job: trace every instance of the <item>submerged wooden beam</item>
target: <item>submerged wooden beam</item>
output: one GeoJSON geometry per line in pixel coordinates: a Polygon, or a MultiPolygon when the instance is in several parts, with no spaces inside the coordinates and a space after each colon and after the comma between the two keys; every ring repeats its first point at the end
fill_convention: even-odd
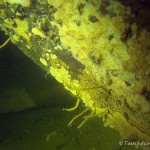
{"type": "Polygon", "coordinates": [[[85,104],[85,106],[93,112],[92,114],[103,118],[104,124],[112,127],[118,130],[123,138],[127,138],[131,140],[150,141],[150,55],[150,44],[149,31],[145,29],[140,29],[136,23],[132,22],[133,16],[130,11],[130,8],[123,5],[116,0],[105,0],[107,1],[99,0],[51,0],[37,1],[33,0],[27,1],[29,4],[21,3],[17,3],[13,0],[13,4],[10,0],[2,0],[0,3],[0,29],[10,36],[11,41],[15,44],[29,57],[48,73],[55,77],[57,81],[63,84],[65,88],[78,98],[82,100],[85,104]]]}

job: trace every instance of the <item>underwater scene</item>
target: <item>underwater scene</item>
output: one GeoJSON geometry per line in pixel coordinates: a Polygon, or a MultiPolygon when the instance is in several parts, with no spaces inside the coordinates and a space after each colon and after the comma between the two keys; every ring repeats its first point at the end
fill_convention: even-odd
{"type": "MultiPolygon", "coordinates": [[[[4,48],[0,51],[0,79],[1,77],[0,86],[0,150],[81,150],[112,149],[116,150],[120,148],[118,142],[121,138],[118,132],[114,130],[109,127],[105,127],[100,119],[96,117],[89,120],[83,127],[78,129],[78,127],[82,122],[86,114],[77,119],[69,127],[68,124],[72,119],[72,118],[84,110],[85,108],[84,104],[81,103],[75,111],[69,112],[62,109],[74,107],[76,101],[75,97],[65,90],[63,86],[57,82],[54,78],[49,75],[45,76],[46,72],[39,67],[31,60],[24,55],[17,47],[10,43],[4,48]]],[[[5,40],[3,32],[1,34],[1,39],[5,40]]]]}
{"type": "Polygon", "coordinates": [[[0,150],[150,150],[150,0],[0,0],[0,150]]]}

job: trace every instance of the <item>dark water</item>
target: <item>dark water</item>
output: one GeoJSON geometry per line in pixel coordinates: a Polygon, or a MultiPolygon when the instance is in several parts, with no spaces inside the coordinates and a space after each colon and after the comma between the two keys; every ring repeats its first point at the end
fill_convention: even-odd
{"type": "MultiPolygon", "coordinates": [[[[85,109],[83,104],[80,105],[79,108],[72,112],[67,112],[62,110],[62,108],[70,107],[74,106],[76,99],[68,92],[64,89],[62,85],[57,82],[53,77],[49,76],[46,79],[45,76],[46,72],[39,67],[32,61],[27,57],[15,46],[10,43],[0,50],[0,150],[113,150],[134,149],[134,147],[124,147],[119,146],[118,142],[121,138],[118,133],[118,132],[108,127],[104,127],[100,119],[98,118],[92,118],[85,123],[82,128],[78,129],[78,125],[82,122],[84,116],[79,118],[73,123],[71,127],[67,125],[72,118],[81,112],[85,109]]],[[[1,37],[0,45],[7,39],[2,32],[1,37]]]]}

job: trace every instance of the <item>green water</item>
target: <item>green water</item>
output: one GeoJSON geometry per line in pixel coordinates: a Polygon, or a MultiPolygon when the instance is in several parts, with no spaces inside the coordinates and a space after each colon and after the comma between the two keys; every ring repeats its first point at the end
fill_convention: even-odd
{"type": "Polygon", "coordinates": [[[45,107],[43,108],[37,109],[23,112],[0,116],[0,120],[3,122],[0,125],[0,135],[1,133],[0,142],[0,149],[3,150],[98,150],[102,149],[109,150],[119,150],[118,142],[120,138],[118,134],[113,130],[109,128],[104,128],[101,121],[97,118],[90,119],[81,129],[77,129],[78,124],[83,120],[79,119],[70,127],[67,126],[68,122],[80,111],[77,111],[72,113],[64,112],[62,111],[61,107],[45,107]]]}

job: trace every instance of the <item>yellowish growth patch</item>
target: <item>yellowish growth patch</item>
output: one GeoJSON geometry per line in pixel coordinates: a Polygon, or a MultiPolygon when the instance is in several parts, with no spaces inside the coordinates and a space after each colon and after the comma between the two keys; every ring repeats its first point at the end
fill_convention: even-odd
{"type": "Polygon", "coordinates": [[[62,50],[64,49],[60,46],[62,45],[58,45],[53,48],[56,50],[62,50]]]}
{"type": "Polygon", "coordinates": [[[44,58],[40,58],[40,62],[45,66],[48,66],[47,62],[44,58]]]}
{"type": "Polygon", "coordinates": [[[0,47],[1,48],[2,48],[7,45],[7,44],[10,40],[10,38],[8,38],[0,47]]]}
{"type": "Polygon", "coordinates": [[[4,22],[6,27],[10,29],[11,29],[13,24],[14,24],[14,21],[11,19],[5,19],[4,22]]]}
{"type": "Polygon", "coordinates": [[[43,34],[45,33],[43,33],[37,28],[32,28],[32,33],[41,37],[43,38],[47,37],[43,34]]]}
{"type": "Polygon", "coordinates": [[[61,69],[54,68],[52,67],[50,71],[53,76],[55,76],[56,80],[59,82],[64,84],[65,86],[67,82],[69,85],[70,81],[70,77],[71,77],[68,71],[68,70],[63,67],[59,68],[61,69]]]}
{"type": "Polygon", "coordinates": [[[18,42],[19,42],[19,36],[15,34],[11,36],[11,39],[13,43],[18,42]]]}
{"type": "Polygon", "coordinates": [[[24,7],[29,7],[30,5],[30,0],[4,0],[2,1],[7,2],[11,4],[16,4],[14,3],[22,5],[24,7]]]}
{"type": "Polygon", "coordinates": [[[57,59],[57,56],[55,54],[51,54],[50,57],[50,58],[54,60],[55,59],[57,59]]]}
{"type": "Polygon", "coordinates": [[[110,124],[118,130],[119,130],[120,133],[123,138],[127,138],[129,137],[133,139],[136,139],[138,136],[139,141],[140,139],[146,141],[144,142],[149,141],[150,141],[150,137],[147,135],[143,133],[135,127],[129,124],[125,118],[118,112],[116,112],[113,116],[109,121],[110,121],[109,124],[110,124]]]}
{"type": "Polygon", "coordinates": [[[95,113],[99,116],[103,116],[101,117],[105,116],[108,112],[108,109],[106,108],[95,107],[95,113]]]}
{"type": "Polygon", "coordinates": [[[21,36],[27,40],[28,43],[30,39],[29,38],[28,33],[27,35],[29,27],[28,24],[27,19],[22,20],[18,19],[14,19],[15,23],[17,24],[17,28],[14,28],[14,30],[16,33],[17,34],[21,36]]]}
{"type": "Polygon", "coordinates": [[[72,111],[76,109],[79,105],[80,99],[77,99],[77,101],[74,107],[70,108],[65,108],[62,110],[68,111],[72,111]]]}

